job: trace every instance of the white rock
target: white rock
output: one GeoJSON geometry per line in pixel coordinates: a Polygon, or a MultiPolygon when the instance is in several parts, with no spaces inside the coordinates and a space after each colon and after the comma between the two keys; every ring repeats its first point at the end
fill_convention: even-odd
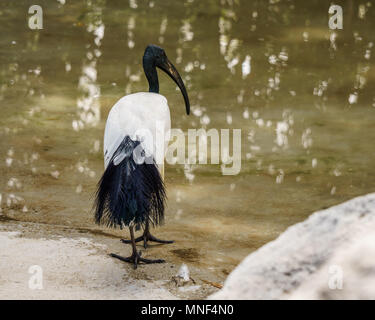
{"type": "Polygon", "coordinates": [[[179,270],[176,276],[182,279],[184,282],[188,282],[190,279],[190,273],[188,268],[186,264],[182,264],[182,265],[179,270]]]}
{"type": "Polygon", "coordinates": [[[375,298],[375,235],[371,234],[375,228],[375,223],[370,223],[367,227],[366,236],[357,240],[351,246],[340,248],[319,270],[319,271],[306,281],[297,289],[289,295],[284,298],[291,299],[358,299],[362,300],[375,298]]]}
{"type": "Polygon", "coordinates": [[[267,244],[245,258],[235,270],[230,274],[225,282],[223,289],[208,298],[213,299],[285,299],[309,298],[313,299],[324,298],[370,298],[375,299],[375,238],[372,234],[375,227],[375,193],[353,199],[342,204],[314,213],[306,220],[290,227],[275,240],[267,244]],[[330,289],[337,271],[337,265],[342,272],[343,289],[330,289]]]}

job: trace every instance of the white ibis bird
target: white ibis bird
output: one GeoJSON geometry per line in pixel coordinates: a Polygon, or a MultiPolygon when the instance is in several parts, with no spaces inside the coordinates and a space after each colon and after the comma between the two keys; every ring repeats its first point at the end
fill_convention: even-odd
{"type": "Polygon", "coordinates": [[[134,263],[135,269],[139,262],[148,263],[163,263],[162,259],[153,260],[142,258],[136,247],[136,243],[143,240],[145,249],[148,241],[163,243],[170,243],[174,241],[159,240],[150,233],[150,223],[157,227],[163,220],[166,194],[164,183],[164,158],[169,139],[170,123],[170,113],[166,98],[159,94],[159,84],[156,66],[167,73],[179,87],[183,95],[187,114],[190,112],[190,102],[184,84],[177,70],[168,59],[163,49],[154,45],[149,45],[145,50],[143,58],[143,68],[149,84],[149,92],[139,92],[122,97],[111,109],[107,119],[104,137],[104,154],[105,170],[101,179],[98,184],[95,205],[95,221],[99,224],[104,224],[110,227],[129,227],[131,240],[122,239],[122,243],[132,243],[132,255],[126,258],[112,253],[111,256],[126,262],[134,263]],[[165,137],[163,143],[147,143],[141,133],[146,131],[151,134],[154,142],[160,128],[160,123],[165,137]],[[144,231],[142,236],[134,238],[134,229],[139,230],[141,226],[144,231]],[[162,163],[157,163],[155,154],[162,154],[162,163]]]}

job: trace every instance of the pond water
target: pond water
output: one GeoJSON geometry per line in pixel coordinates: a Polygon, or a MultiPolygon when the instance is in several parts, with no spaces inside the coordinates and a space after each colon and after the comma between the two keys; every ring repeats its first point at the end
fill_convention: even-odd
{"type": "MultiPolygon", "coordinates": [[[[328,1],[247,1],[233,0],[211,1],[136,1],[39,1],[44,13],[43,30],[30,30],[27,25],[29,1],[1,1],[0,8],[0,21],[2,33],[0,40],[0,138],[0,172],[1,214],[14,219],[97,230],[92,218],[92,196],[103,169],[102,144],[105,121],[111,106],[123,95],[148,89],[141,64],[144,49],[149,42],[162,46],[185,80],[193,110],[190,116],[185,115],[182,96],[168,77],[159,73],[161,93],[168,98],[173,128],[242,129],[242,165],[239,175],[222,175],[220,165],[167,165],[165,174],[168,196],[168,205],[165,226],[154,231],[158,237],[177,240],[172,246],[157,246],[152,256],[198,265],[224,276],[249,253],[277,236],[289,226],[303,220],[314,211],[342,202],[355,196],[375,191],[375,85],[374,56],[375,4],[370,1],[337,1],[344,7],[344,30],[328,29],[328,1]]],[[[123,232],[102,228],[106,233],[120,236],[123,232]]]]}

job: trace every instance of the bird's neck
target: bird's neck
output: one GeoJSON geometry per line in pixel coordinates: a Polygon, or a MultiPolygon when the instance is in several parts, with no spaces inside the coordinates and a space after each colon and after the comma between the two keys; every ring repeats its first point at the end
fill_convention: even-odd
{"type": "Polygon", "coordinates": [[[144,59],[143,64],[144,71],[149,84],[149,92],[158,93],[159,93],[159,84],[158,77],[155,65],[154,65],[153,61],[147,60],[149,59],[144,59]]]}
{"type": "Polygon", "coordinates": [[[159,93],[159,84],[157,72],[155,66],[151,77],[149,79],[148,77],[149,87],[149,92],[158,93],[159,93]]]}

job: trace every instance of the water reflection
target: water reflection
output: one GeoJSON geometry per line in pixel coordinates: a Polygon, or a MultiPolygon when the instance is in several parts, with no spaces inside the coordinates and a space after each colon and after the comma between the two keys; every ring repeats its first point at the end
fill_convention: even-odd
{"type": "MultiPolygon", "coordinates": [[[[99,99],[100,95],[100,88],[97,82],[97,62],[102,54],[100,48],[104,37],[105,27],[102,18],[102,14],[104,2],[102,1],[92,2],[88,2],[88,8],[92,10],[87,16],[86,22],[87,24],[86,31],[94,36],[93,43],[86,45],[87,51],[86,56],[83,63],[81,76],[79,78],[78,91],[83,93],[77,100],[77,111],[78,119],[73,120],[72,125],[74,130],[77,131],[88,125],[92,126],[96,126],[100,119],[100,103],[99,99]]],[[[70,72],[70,66],[66,66],[66,70],[70,72]]]]}
{"type": "Polygon", "coordinates": [[[369,2],[346,1],[344,30],[329,30],[327,25],[328,5],[318,1],[306,3],[286,0],[253,2],[245,1],[130,1],[113,3],[100,0],[89,0],[82,2],[56,1],[51,7],[54,22],[41,32],[31,32],[15,22],[25,18],[17,1],[3,14],[4,30],[2,41],[5,54],[1,56],[0,83],[2,157],[0,167],[2,176],[0,194],[1,213],[27,220],[93,227],[90,211],[92,194],[103,167],[101,144],[105,120],[111,106],[124,94],[148,90],[141,66],[142,49],[149,43],[161,44],[179,69],[188,89],[192,104],[190,117],[182,116],[182,101],[178,92],[164,76],[160,75],[161,91],[168,98],[171,109],[173,126],[186,130],[190,128],[242,128],[242,169],[239,175],[222,177],[220,166],[195,164],[189,158],[186,165],[167,166],[166,173],[169,201],[165,238],[176,238],[180,247],[195,248],[209,259],[199,262],[220,273],[222,268],[230,269],[247,253],[275,237],[289,225],[301,220],[313,211],[361,194],[375,190],[373,141],[375,133],[372,129],[375,118],[374,71],[374,6],[369,2]],[[218,254],[229,258],[220,264],[215,263],[218,254]]]}

